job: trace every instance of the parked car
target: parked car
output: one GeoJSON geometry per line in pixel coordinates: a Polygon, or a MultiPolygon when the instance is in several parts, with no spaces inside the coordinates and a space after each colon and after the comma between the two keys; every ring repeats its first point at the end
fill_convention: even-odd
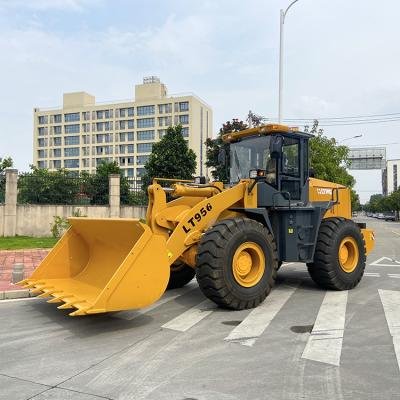
{"type": "Polygon", "coordinates": [[[385,214],[384,212],[384,217],[385,221],[395,221],[396,219],[396,217],[395,212],[386,212],[385,214]]]}

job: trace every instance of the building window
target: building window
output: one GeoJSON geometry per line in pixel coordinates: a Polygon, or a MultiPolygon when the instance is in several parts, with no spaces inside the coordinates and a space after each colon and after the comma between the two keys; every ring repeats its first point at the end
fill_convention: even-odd
{"type": "Polygon", "coordinates": [[[136,161],[138,165],[145,165],[148,161],[150,156],[148,155],[141,155],[136,157],[136,161]]]}
{"type": "Polygon", "coordinates": [[[61,149],[53,149],[53,157],[61,157],[61,149]]]}
{"type": "Polygon", "coordinates": [[[103,119],[103,115],[104,111],[102,110],[98,110],[100,111],[96,111],[96,118],[99,119],[103,119]]]}
{"type": "Polygon", "coordinates": [[[167,130],[168,129],[159,129],[158,132],[159,139],[163,139],[161,138],[166,134],[167,130]]]}
{"type": "Polygon", "coordinates": [[[105,117],[106,119],[111,118],[113,118],[113,110],[111,109],[109,110],[105,110],[105,117]]]}
{"type": "Polygon", "coordinates": [[[43,138],[39,138],[38,141],[38,147],[43,147],[47,146],[47,140],[43,138]]]}
{"type": "Polygon", "coordinates": [[[138,119],[137,122],[137,128],[143,128],[154,127],[154,118],[144,118],[142,119],[138,119]]]}
{"type": "Polygon", "coordinates": [[[133,129],[134,127],[134,120],[132,119],[133,120],[128,120],[127,123],[128,129],[133,129]]]}
{"type": "Polygon", "coordinates": [[[189,135],[189,128],[187,127],[183,127],[181,132],[183,137],[188,137],[189,135]]]}
{"type": "Polygon", "coordinates": [[[130,154],[134,153],[134,146],[133,144],[129,144],[128,146],[127,144],[127,150],[128,154],[130,154]]]}
{"type": "Polygon", "coordinates": [[[189,102],[187,101],[183,102],[179,102],[179,111],[181,112],[188,111],[189,109],[189,102]]]}
{"type": "Polygon", "coordinates": [[[38,150],[38,158],[46,158],[47,156],[47,150],[38,150]]]}
{"type": "Polygon", "coordinates": [[[397,164],[394,164],[393,167],[393,187],[394,191],[396,191],[398,186],[397,183],[397,164]]]}
{"type": "Polygon", "coordinates": [[[43,169],[43,168],[47,168],[47,161],[38,161],[38,168],[43,169]]]}
{"type": "Polygon", "coordinates": [[[38,116],[38,123],[42,125],[43,124],[47,124],[48,122],[48,116],[46,115],[42,116],[38,116]]]}
{"type": "Polygon", "coordinates": [[[172,111],[172,103],[168,103],[166,104],[162,104],[158,105],[158,108],[159,114],[171,113],[172,111]]]}
{"type": "Polygon", "coordinates": [[[134,139],[134,132],[127,132],[127,140],[129,141],[133,141],[134,139]]]}
{"type": "Polygon", "coordinates": [[[67,159],[65,160],[64,161],[64,168],[79,168],[79,159],[67,159]]]}
{"type": "Polygon", "coordinates": [[[64,130],[66,134],[75,133],[79,133],[80,131],[80,126],[79,124],[76,124],[72,125],[68,125],[64,126],[64,130]]]}
{"type": "Polygon", "coordinates": [[[127,112],[128,116],[134,116],[134,108],[132,107],[128,108],[127,107],[127,112]]]}
{"type": "Polygon", "coordinates": [[[53,134],[61,134],[62,132],[62,126],[60,125],[58,126],[54,126],[53,129],[53,134]]]}
{"type": "Polygon", "coordinates": [[[189,115],[179,115],[179,124],[189,124],[189,115]]]}
{"type": "Polygon", "coordinates": [[[125,154],[126,148],[126,146],[124,145],[120,145],[119,148],[119,153],[121,154],[125,154]]]}
{"type": "Polygon", "coordinates": [[[139,143],[141,144],[137,144],[137,151],[138,153],[142,153],[151,152],[152,150],[152,143],[139,143]]]}
{"type": "Polygon", "coordinates": [[[124,166],[126,162],[126,158],[124,157],[120,157],[119,160],[119,165],[122,166],[120,165],[124,166]]]}
{"type": "Polygon", "coordinates": [[[74,157],[79,156],[79,148],[77,147],[73,147],[75,148],[65,148],[64,151],[64,156],[67,157],[74,157]]]}
{"type": "Polygon", "coordinates": [[[61,160],[53,160],[53,168],[56,169],[61,169],[61,160]]]}
{"type": "Polygon", "coordinates": [[[71,122],[80,121],[80,114],[79,112],[77,113],[70,113],[64,114],[64,121],[67,122],[71,122]]]}
{"type": "Polygon", "coordinates": [[[55,137],[53,140],[54,147],[55,146],[61,146],[61,137],[55,137]]]}
{"type": "Polygon", "coordinates": [[[126,140],[126,134],[124,133],[119,133],[119,141],[121,142],[125,142],[126,140]]]}
{"type": "Polygon", "coordinates": [[[134,175],[134,169],[132,168],[128,168],[127,171],[127,176],[129,177],[133,177],[134,175]]]}
{"type": "Polygon", "coordinates": [[[126,129],[126,125],[125,122],[127,121],[119,121],[119,129],[126,129]]]}
{"type": "Polygon", "coordinates": [[[137,177],[142,177],[145,173],[146,169],[145,171],[145,168],[138,168],[136,169],[137,175],[137,177]]]}
{"type": "Polygon", "coordinates": [[[143,140],[154,140],[155,136],[155,134],[154,130],[148,130],[144,131],[141,131],[137,132],[137,139],[138,141],[143,140]]]}
{"type": "Polygon", "coordinates": [[[109,143],[113,142],[113,134],[111,133],[106,134],[104,135],[105,139],[106,144],[107,143],[109,143]]]}
{"type": "Polygon", "coordinates": [[[147,106],[138,106],[137,109],[137,115],[140,116],[149,115],[153,115],[155,112],[155,107],[154,105],[151,105],[147,106]]]}
{"type": "Polygon", "coordinates": [[[47,134],[47,127],[39,127],[38,130],[38,134],[39,136],[43,136],[47,134]]]}
{"type": "Polygon", "coordinates": [[[82,113],[83,117],[83,118],[85,121],[90,120],[90,111],[87,111],[82,113]]]}
{"type": "Polygon", "coordinates": [[[168,117],[158,117],[158,125],[161,126],[171,126],[172,124],[172,117],[170,116],[166,116],[168,117]]]}
{"type": "Polygon", "coordinates": [[[134,157],[129,157],[127,158],[128,164],[129,165],[133,165],[134,163],[134,157]]]}
{"type": "Polygon", "coordinates": [[[57,114],[55,115],[54,116],[54,123],[61,123],[62,121],[62,116],[61,114],[57,114]]]}
{"type": "Polygon", "coordinates": [[[126,117],[126,108],[122,108],[120,109],[119,110],[119,117],[126,117]]]}
{"type": "Polygon", "coordinates": [[[72,136],[68,137],[65,137],[64,140],[64,144],[67,145],[79,145],[80,141],[79,138],[80,140],[79,136],[72,136]]]}

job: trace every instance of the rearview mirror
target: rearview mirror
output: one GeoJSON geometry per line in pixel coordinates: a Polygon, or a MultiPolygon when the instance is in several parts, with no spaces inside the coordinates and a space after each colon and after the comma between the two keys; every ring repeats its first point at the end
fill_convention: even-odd
{"type": "Polygon", "coordinates": [[[283,140],[282,136],[271,136],[270,143],[270,152],[271,158],[275,158],[276,159],[281,157],[282,150],[283,140]]]}

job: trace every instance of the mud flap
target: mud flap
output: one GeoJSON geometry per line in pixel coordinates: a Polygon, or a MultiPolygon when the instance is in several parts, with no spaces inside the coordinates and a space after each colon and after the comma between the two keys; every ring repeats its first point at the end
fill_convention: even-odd
{"type": "Polygon", "coordinates": [[[19,283],[24,287],[32,289],[42,297],[52,297],[48,302],[55,303],[64,303],[57,308],[64,309],[68,308],[77,309],[69,314],[73,316],[145,307],[153,303],[161,297],[165,290],[169,279],[170,269],[167,253],[166,240],[163,236],[153,234],[150,228],[138,220],[130,219],[103,219],[69,218],[71,226],[30,277],[19,283]]]}

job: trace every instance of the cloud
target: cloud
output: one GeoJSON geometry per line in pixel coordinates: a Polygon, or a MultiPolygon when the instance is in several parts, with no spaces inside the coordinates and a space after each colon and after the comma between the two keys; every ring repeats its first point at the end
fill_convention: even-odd
{"type": "Polygon", "coordinates": [[[0,9],[27,9],[44,11],[51,10],[69,10],[77,12],[81,12],[82,11],[89,6],[96,4],[96,0],[31,0],[27,1],[21,0],[0,0],[0,9]]]}

